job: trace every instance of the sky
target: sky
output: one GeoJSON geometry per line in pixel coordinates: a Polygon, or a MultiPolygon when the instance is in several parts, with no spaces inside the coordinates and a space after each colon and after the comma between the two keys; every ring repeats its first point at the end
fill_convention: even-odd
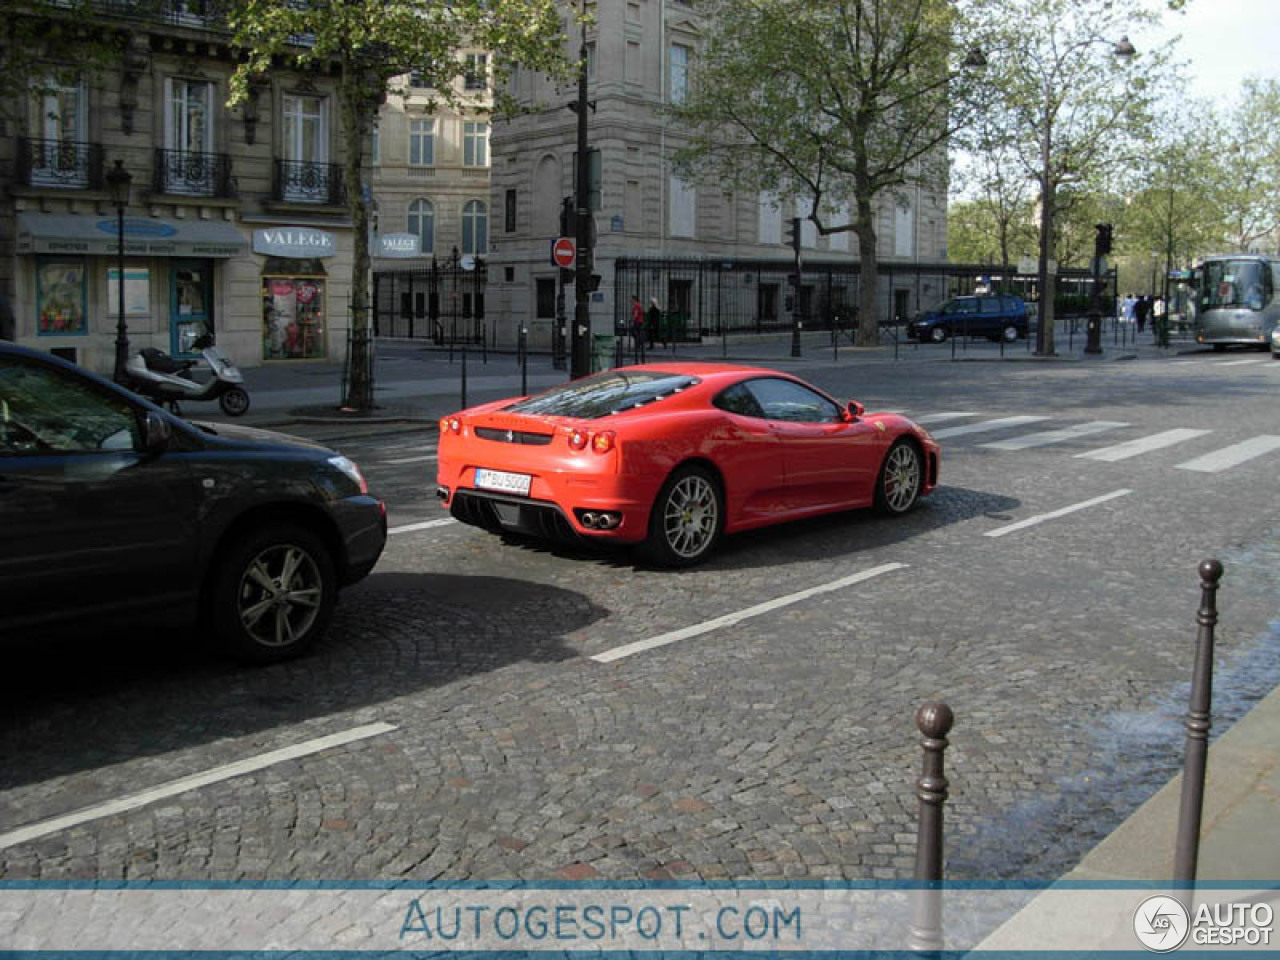
{"type": "Polygon", "coordinates": [[[1135,32],[1130,38],[1139,49],[1157,45],[1164,40],[1180,33],[1177,59],[1189,61],[1190,93],[1197,98],[1207,98],[1220,102],[1234,102],[1245,76],[1280,78],[1280,0],[1190,0],[1183,14],[1165,13],[1163,30],[1135,32]]]}

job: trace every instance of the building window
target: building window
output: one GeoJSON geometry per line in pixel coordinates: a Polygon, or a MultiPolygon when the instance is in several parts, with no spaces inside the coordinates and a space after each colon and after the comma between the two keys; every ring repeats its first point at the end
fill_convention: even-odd
{"type": "Polygon", "coordinates": [[[517,226],[517,192],[515,188],[510,188],[505,191],[504,198],[504,228],[506,233],[515,233],[517,226]]]}
{"type": "Polygon", "coordinates": [[[489,124],[480,122],[466,121],[464,125],[463,152],[463,165],[469,167],[488,167],[488,148],[489,124]]]}
{"type": "Polygon", "coordinates": [[[423,255],[434,253],[434,208],[432,203],[425,199],[416,199],[408,206],[407,231],[420,239],[420,250],[423,255]]]}
{"type": "Polygon", "coordinates": [[[436,118],[411,119],[409,127],[409,166],[434,166],[434,145],[436,126],[436,118]]]}
{"type": "Polygon", "coordinates": [[[87,335],[86,288],[86,264],[83,259],[61,260],[47,260],[42,258],[37,260],[36,272],[38,336],[87,335]]]}
{"type": "Polygon", "coordinates": [[[213,85],[207,82],[173,78],[168,81],[168,102],[166,136],[166,146],[168,150],[186,153],[211,153],[213,129],[212,123],[213,85]]]}
{"type": "Polygon", "coordinates": [[[462,240],[462,250],[463,254],[482,255],[487,253],[487,234],[488,220],[487,205],[481,201],[473,200],[464,205],[462,224],[463,229],[462,240]]]}
{"type": "Polygon", "coordinates": [[[909,204],[904,206],[895,206],[894,256],[907,257],[912,255],[915,240],[914,235],[914,221],[912,208],[909,204]]]}
{"type": "Polygon", "coordinates": [[[308,163],[328,163],[327,102],[323,97],[286,94],[283,101],[284,124],[283,129],[283,150],[286,159],[293,162],[308,163]]]}
{"type": "Polygon", "coordinates": [[[409,79],[409,85],[411,89],[423,89],[427,87],[427,83],[424,71],[419,69],[415,69],[410,72],[409,79]]]}
{"type": "MultiPolygon", "coordinates": [[[[327,353],[324,320],[326,289],[325,277],[317,275],[301,275],[279,276],[263,275],[263,359],[323,359],[327,353]]],[[[307,261],[295,261],[301,266],[307,261]]]]}
{"type": "Polygon", "coordinates": [[[691,237],[695,236],[696,211],[695,192],[693,187],[678,177],[672,176],[670,180],[669,201],[669,235],[677,237],[691,237]]]}
{"type": "Polygon", "coordinates": [[[488,88],[488,59],[487,54],[474,54],[467,54],[465,59],[466,65],[464,77],[464,88],[468,90],[484,90],[488,88]]]}
{"type": "Polygon", "coordinates": [[[765,191],[759,195],[758,216],[759,224],[758,239],[760,244],[779,244],[783,243],[781,206],[776,195],[765,191]]]}
{"type": "Polygon", "coordinates": [[[674,104],[681,104],[686,102],[688,98],[689,67],[693,50],[688,46],[680,44],[671,44],[669,55],[669,101],[674,104]]]}
{"type": "Polygon", "coordinates": [[[371,133],[371,163],[374,165],[380,164],[380,133],[379,126],[375,123],[372,128],[371,133]]]}
{"type": "MultiPolygon", "coordinates": [[[[601,150],[591,148],[588,152],[588,176],[589,210],[594,212],[602,209],[602,159],[601,150]]],[[[575,150],[573,164],[573,190],[576,199],[578,170],[577,155],[575,150]]]]}
{"type": "Polygon", "coordinates": [[[90,156],[87,145],[88,93],[84,82],[66,85],[54,82],[50,84],[42,95],[36,98],[36,107],[41,111],[37,122],[41,141],[37,150],[33,150],[31,178],[32,185],[55,185],[73,187],[88,187],[90,180],[90,156]]]}

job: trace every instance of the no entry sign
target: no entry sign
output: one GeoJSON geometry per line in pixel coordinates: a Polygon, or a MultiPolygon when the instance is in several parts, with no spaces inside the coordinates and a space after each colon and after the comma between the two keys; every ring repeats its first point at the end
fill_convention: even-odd
{"type": "Polygon", "coordinates": [[[576,249],[574,241],[567,237],[561,237],[553,240],[551,248],[551,259],[553,265],[563,268],[569,268],[574,266],[576,258],[576,249]]]}

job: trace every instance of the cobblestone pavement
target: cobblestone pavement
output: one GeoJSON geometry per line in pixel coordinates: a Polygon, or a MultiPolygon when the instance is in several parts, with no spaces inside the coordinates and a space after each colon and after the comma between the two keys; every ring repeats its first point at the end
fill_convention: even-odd
{"type": "MultiPolygon", "coordinates": [[[[588,553],[496,537],[453,524],[394,536],[375,574],[343,595],[330,640],[303,662],[242,671],[193,648],[181,628],[128,636],[106,630],[65,646],[27,647],[2,682],[0,833],[236,760],[376,720],[397,729],[0,849],[0,876],[13,878],[326,879],[547,879],[902,878],[911,875],[918,740],[912,716],[923,699],[947,699],[957,716],[948,754],[950,875],[1054,877],[1167,778],[1180,756],[1179,695],[1190,671],[1199,559],[1217,554],[1228,567],[1221,595],[1219,709],[1236,715],[1280,679],[1271,622],[1280,612],[1280,512],[1274,498],[1278,451],[1213,475],[1177,468],[1189,457],[1255,436],[1279,434],[1273,406],[1280,366],[1137,362],[1100,368],[962,365],[821,367],[806,371],[828,390],[914,415],[970,413],[935,427],[1022,414],[1049,418],[1028,427],[944,438],[943,487],[910,515],[893,521],[862,512],[733,537],[708,565],[680,574],[643,569],[627,553],[588,553]],[[906,568],[606,666],[589,655],[707,620],[892,561],[906,568]],[[1113,463],[1074,455],[1178,426],[1212,431],[1192,443],[1113,463]],[[1101,420],[1129,424],[1110,433],[1016,451],[982,445],[1011,436],[1101,420]],[[1133,493],[997,539],[983,536],[998,527],[1125,488],[1133,493]]],[[[312,429],[359,460],[398,525],[437,517],[430,459],[431,434],[421,426],[344,435],[312,429]]]]}

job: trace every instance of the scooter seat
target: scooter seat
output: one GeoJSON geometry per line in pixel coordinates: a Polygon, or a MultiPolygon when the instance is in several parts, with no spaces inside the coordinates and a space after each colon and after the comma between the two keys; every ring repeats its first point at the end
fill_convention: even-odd
{"type": "Polygon", "coordinates": [[[196,364],[191,360],[175,360],[167,354],[155,348],[143,348],[140,353],[147,368],[156,372],[169,374],[184,373],[191,369],[196,364]]]}

